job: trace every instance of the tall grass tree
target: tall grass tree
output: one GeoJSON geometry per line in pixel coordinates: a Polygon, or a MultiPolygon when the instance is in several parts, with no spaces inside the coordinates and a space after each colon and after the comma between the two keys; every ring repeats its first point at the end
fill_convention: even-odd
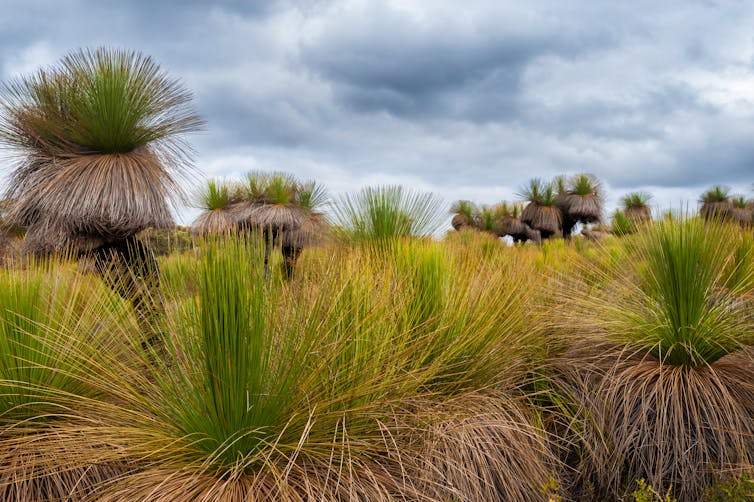
{"type": "Polygon", "coordinates": [[[651,210],[649,206],[649,202],[652,198],[651,194],[644,192],[631,192],[621,198],[622,211],[629,220],[638,225],[651,221],[652,217],[651,210]]]}
{"type": "MultiPolygon", "coordinates": [[[[5,197],[11,201],[9,211],[12,222],[29,229],[28,250],[41,252],[58,252],[66,248],[82,253],[90,252],[96,255],[101,273],[120,275],[110,284],[127,286],[118,290],[126,297],[139,291],[150,288],[159,282],[157,264],[149,250],[136,239],[136,233],[149,228],[172,227],[171,204],[182,194],[181,181],[190,171],[190,150],[183,136],[201,128],[203,122],[191,106],[191,93],[177,80],[168,76],[153,59],[136,52],[106,48],[73,51],[55,65],[38,71],[30,76],[13,79],[4,85],[0,99],[0,141],[17,151],[17,161],[8,179],[5,197]]],[[[155,304],[140,294],[135,306],[155,304]]]]}
{"type": "Polygon", "coordinates": [[[603,200],[600,183],[594,176],[581,173],[567,181],[566,187],[562,187],[562,178],[560,178],[561,185],[556,184],[558,189],[557,204],[563,214],[563,235],[566,239],[570,238],[573,229],[579,221],[584,224],[597,223],[602,222],[602,210],[603,200]]]}
{"type": "Polygon", "coordinates": [[[194,206],[202,210],[202,212],[193,223],[194,232],[199,235],[226,235],[237,231],[237,225],[231,209],[232,205],[240,201],[241,193],[241,188],[240,184],[230,181],[219,179],[208,179],[205,184],[196,191],[193,202],[194,206]]]}
{"type": "Polygon", "coordinates": [[[562,236],[563,230],[563,214],[558,204],[558,198],[556,192],[556,187],[551,183],[546,183],[539,178],[535,178],[530,181],[529,185],[522,189],[519,194],[527,203],[521,215],[521,221],[533,229],[540,232],[541,238],[545,239],[555,236],[562,236]]]}
{"type": "Polygon", "coordinates": [[[500,226],[500,232],[502,236],[509,235],[513,239],[514,243],[530,241],[537,243],[541,242],[540,232],[533,229],[521,221],[521,217],[523,210],[523,205],[519,203],[513,203],[509,208],[508,214],[503,217],[500,226]]]}
{"type": "Polygon", "coordinates": [[[726,220],[730,218],[733,207],[730,197],[730,189],[720,185],[715,185],[701,195],[700,201],[701,203],[700,214],[705,220],[717,221],[726,220]]]}
{"type": "Polygon", "coordinates": [[[275,244],[283,238],[285,242],[282,249],[286,274],[291,275],[293,266],[304,245],[312,241],[315,235],[324,229],[322,213],[318,211],[326,199],[326,195],[322,187],[313,183],[304,183],[289,174],[277,172],[258,172],[247,173],[246,181],[241,190],[240,200],[231,206],[232,215],[240,229],[247,232],[259,232],[265,241],[264,272],[264,281],[268,280],[270,253],[275,244]]]}

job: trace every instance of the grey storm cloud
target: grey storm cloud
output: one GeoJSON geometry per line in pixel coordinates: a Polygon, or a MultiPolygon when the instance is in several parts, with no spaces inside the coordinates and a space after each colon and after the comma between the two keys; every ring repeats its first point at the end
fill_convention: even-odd
{"type": "Polygon", "coordinates": [[[630,189],[654,189],[659,205],[695,199],[704,187],[720,182],[740,191],[750,190],[754,175],[754,42],[754,4],[738,1],[603,2],[595,0],[513,2],[434,0],[179,1],[5,0],[0,21],[0,68],[3,80],[51,63],[69,51],[81,47],[107,45],[134,49],[151,55],[195,92],[197,107],[207,120],[207,131],[191,139],[198,153],[197,166],[206,175],[236,175],[250,169],[289,170],[303,177],[315,177],[337,192],[375,183],[404,183],[441,193],[446,199],[471,198],[484,203],[511,197],[530,177],[589,171],[605,181],[612,201],[630,189]]]}
{"type": "Polygon", "coordinates": [[[522,76],[530,60],[545,54],[556,54],[569,58],[612,44],[612,33],[597,26],[593,31],[578,31],[564,22],[543,19],[524,27],[520,20],[501,12],[499,17],[488,18],[481,9],[466,22],[459,22],[455,17],[442,16],[435,22],[425,22],[375,1],[368,9],[344,23],[331,24],[324,33],[304,45],[300,55],[300,62],[310,70],[333,84],[339,102],[360,112],[387,112],[402,116],[448,117],[472,120],[505,120],[515,117],[522,76]]]}

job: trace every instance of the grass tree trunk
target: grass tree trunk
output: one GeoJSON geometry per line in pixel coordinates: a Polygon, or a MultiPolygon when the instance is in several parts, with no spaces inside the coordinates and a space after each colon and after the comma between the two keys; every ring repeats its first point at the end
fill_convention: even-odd
{"type": "Polygon", "coordinates": [[[111,242],[93,250],[97,271],[114,291],[132,304],[137,314],[140,327],[144,337],[142,344],[144,348],[156,346],[162,339],[163,335],[159,327],[164,311],[164,305],[160,291],[160,279],[159,266],[153,253],[143,242],[134,236],[111,242]]]}
{"type": "Polygon", "coordinates": [[[576,225],[577,222],[566,216],[563,221],[563,236],[565,240],[570,240],[572,233],[573,229],[576,225]]]}
{"type": "Polygon", "coordinates": [[[293,275],[297,261],[303,249],[299,246],[291,245],[282,245],[282,252],[283,258],[282,269],[285,279],[291,279],[293,275]]]}
{"type": "Polygon", "coordinates": [[[270,225],[263,233],[263,237],[265,240],[264,270],[264,274],[263,276],[264,282],[267,282],[269,277],[269,262],[271,250],[274,244],[276,233],[270,225]]]}

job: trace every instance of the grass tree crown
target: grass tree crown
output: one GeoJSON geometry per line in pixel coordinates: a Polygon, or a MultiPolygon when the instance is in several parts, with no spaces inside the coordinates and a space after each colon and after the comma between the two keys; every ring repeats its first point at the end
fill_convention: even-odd
{"type": "Polygon", "coordinates": [[[564,219],[569,221],[572,226],[579,221],[583,223],[599,223],[602,219],[602,206],[603,200],[601,183],[592,175],[583,173],[575,176],[569,180],[566,191],[558,195],[558,202],[564,214],[564,219]]]}
{"type": "Polygon", "coordinates": [[[547,238],[554,235],[562,235],[563,218],[563,214],[558,204],[559,198],[556,192],[556,186],[551,183],[546,183],[539,178],[535,178],[530,181],[529,185],[525,187],[519,192],[519,196],[528,202],[523,211],[521,217],[521,221],[531,227],[532,229],[540,231],[542,238],[547,238]]]}
{"type": "Polygon", "coordinates": [[[297,231],[313,214],[317,214],[327,200],[327,193],[321,185],[311,181],[303,182],[288,174],[279,172],[266,172],[256,171],[247,174],[244,182],[239,191],[239,202],[234,204],[231,209],[238,225],[242,228],[258,228],[275,233],[297,231]]]}
{"type": "Polygon", "coordinates": [[[624,208],[624,209],[645,207],[649,202],[652,198],[651,194],[644,192],[632,192],[627,194],[621,198],[621,202],[624,208]]]}
{"type": "Polygon", "coordinates": [[[464,228],[472,228],[475,226],[475,222],[478,211],[478,209],[474,203],[468,200],[458,200],[451,205],[450,212],[453,216],[451,222],[451,224],[455,230],[460,230],[464,228]]]}
{"type": "MultiPolygon", "coordinates": [[[[702,218],[660,219],[628,241],[624,255],[605,269],[607,280],[597,288],[586,288],[566,293],[576,298],[572,320],[581,323],[579,329],[590,337],[597,333],[608,336],[613,342],[632,347],[666,365],[704,367],[712,364],[722,357],[750,344],[754,339],[754,324],[750,314],[749,297],[754,278],[750,264],[751,241],[741,241],[741,233],[735,226],[727,224],[709,225],[702,218]]],[[[631,228],[629,220],[624,219],[622,224],[631,228]]],[[[616,232],[616,219],[612,228],[616,232]]]]}
{"type": "Polygon", "coordinates": [[[557,197],[556,187],[551,183],[547,183],[540,178],[533,178],[528,185],[522,188],[518,194],[523,200],[545,206],[550,206],[555,205],[557,197]]]}
{"type": "Polygon", "coordinates": [[[627,194],[620,199],[623,207],[622,211],[629,220],[637,223],[641,223],[650,221],[652,217],[650,208],[648,204],[652,198],[651,194],[644,192],[633,192],[627,194]]]}
{"type": "Polygon", "coordinates": [[[200,209],[212,211],[226,209],[239,198],[240,186],[236,183],[221,179],[209,179],[194,193],[194,206],[200,209]]]}
{"type": "Polygon", "coordinates": [[[727,220],[730,216],[733,206],[730,197],[730,188],[719,185],[717,185],[704,192],[700,198],[701,206],[700,213],[704,219],[711,220],[727,220]]]}
{"type": "Polygon", "coordinates": [[[711,188],[701,195],[700,202],[705,203],[710,203],[729,202],[729,197],[730,189],[726,187],[720,185],[716,185],[711,188]]]}
{"type": "Polygon", "coordinates": [[[240,199],[241,188],[240,183],[221,179],[208,179],[205,184],[201,186],[194,192],[193,205],[203,211],[193,223],[194,231],[199,235],[214,234],[228,234],[234,232],[236,228],[236,223],[230,210],[233,204],[237,203],[240,199]]]}
{"type": "Polygon", "coordinates": [[[101,48],[93,50],[84,49],[68,54],[56,65],[39,71],[33,75],[12,80],[4,86],[2,99],[3,117],[0,135],[7,144],[32,152],[58,156],[76,154],[118,154],[128,153],[157,141],[173,141],[182,134],[196,131],[203,123],[191,106],[192,95],[179,81],[166,75],[154,60],[137,52],[101,48]]]}

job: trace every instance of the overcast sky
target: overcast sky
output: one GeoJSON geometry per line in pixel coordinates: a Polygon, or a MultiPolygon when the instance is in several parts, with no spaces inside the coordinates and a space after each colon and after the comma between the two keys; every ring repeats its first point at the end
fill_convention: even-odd
{"type": "MultiPolygon", "coordinates": [[[[694,206],[702,190],[718,182],[750,197],[754,175],[754,1],[633,1],[357,0],[246,1],[154,0],[146,1],[0,0],[0,76],[2,80],[31,72],[80,47],[112,46],[138,50],[153,57],[172,75],[180,77],[195,94],[197,108],[207,121],[206,132],[189,138],[196,150],[197,169],[205,176],[238,175],[253,169],[286,171],[322,182],[334,195],[370,185],[397,183],[438,193],[449,202],[463,198],[485,203],[514,198],[529,178],[589,171],[605,182],[610,208],[628,191],[645,190],[654,194],[656,207],[694,206]]],[[[193,213],[184,210],[178,218],[187,223],[193,213]]]]}

